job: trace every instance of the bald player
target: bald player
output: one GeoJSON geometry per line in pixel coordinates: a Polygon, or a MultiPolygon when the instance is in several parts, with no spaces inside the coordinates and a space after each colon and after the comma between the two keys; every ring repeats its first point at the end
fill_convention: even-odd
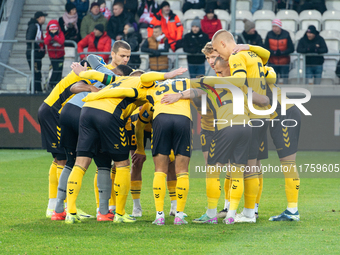
{"type": "MultiPolygon", "coordinates": [[[[213,49],[217,51],[224,60],[229,62],[231,74],[229,78],[232,84],[238,87],[242,87],[245,85],[252,88],[252,90],[261,95],[266,95],[267,85],[265,79],[265,73],[264,66],[269,58],[270,54],[268,50],[268,56],[262,60],[257,54],[251,51],[242,51],[235,53],[232,52],[236,45],[233,35],[224,29],[216,31],[212,39],[213,49]]],[[[244,178],[244,188],[245,206],[243,212],[237,215],[235,219],[236,222],[248,222],[252,223],[256,222],[255,211],[255,205],[257,196],[259,189],[259,169],[257,166],[257,160],[259,153],[259,147],[265,136],[268,128],[268,122],[262,120],[263,125],[260,127],[252,128],[252,134],[249,149],[247,168],[244,178]]],[[[268,119],[270,115],[261,115],[261,116],[250,113],[251,125],[258,125],[259,120],[255,122],[255,120],[268,119]]],[[[259,106],[254,104],[253,107],[257,110],[267,110],[269,106],[259,106]]]]}

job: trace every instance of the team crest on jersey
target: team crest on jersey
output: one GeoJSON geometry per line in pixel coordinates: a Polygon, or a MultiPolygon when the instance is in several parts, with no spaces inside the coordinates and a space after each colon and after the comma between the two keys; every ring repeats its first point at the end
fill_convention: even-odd
{"type": "Polygon", "coordinates": [[[148,111],[147,113],[146,109],[142,115],[144,118],[148,118],[149,116],[148,111]]]}

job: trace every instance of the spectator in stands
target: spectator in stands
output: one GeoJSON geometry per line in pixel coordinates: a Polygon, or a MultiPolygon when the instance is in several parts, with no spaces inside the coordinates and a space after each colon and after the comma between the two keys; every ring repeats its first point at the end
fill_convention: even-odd
{"type": "Polygon", "coordinates": [[[276,6],[277,10],[286,9],[292,9],[296,11],[299,11],[300,7],[300,0],[275,0],[277,1],[277,5],[276,6]]]}
{"type": "Polygon", "coordinates": [[[47,45],[47,49],[49,57],[51,62],[52,68],[52,73],[47,90],[49,93],[54,88],[57,83],[61,80],[63,68],[65,51],[64,48],[65,36],[61,29],[57,20],[51,20],[48,24],[46,29],[47,29],[46,35],[44,41],[45,45],[47,45]]]}
{"type": "Polygon", "coordinates": [[[90,11],[83,19],[81,25],[80,32],[81,38],[84,38],[93,31],[94,27],[98,24],[103,24],[104,28],[106,28],[107,22],[106,18],[103,15],[100,11],[100,9],[98,3],[95,2],[91,4],[90,11]]]}
{"type": "MultiPolygon", "coordinates": [[[[65,6],[65,10],[66,10],[62,17],[59,18],[59,25],[61,29],[61,30],[64,34],[65,38],[65,40],[71,40],[76,42],[76,43],[80,40],[79,36],[78,23],[77,25],[78,20],[78,16],[77,11],[75,5],[71,3],[67,3],[65,6]]],[[[65,46],[69,47],[73,47],[75,46],[71,43],[65,43],[65,46]]]]}
{"type": "Polygon", "coordinates": [[[183,13],[185,13],[187,10],[192,9],[201,9],[205,7],[205,0],[185,0],[185,1],[182,8],[183,13]]]}
{"type": "Polygon", "coordinates": [[[87,14],[89,7],[90,0],[67,0],[67,3],[72,3],[76,6],[78,17],[78,29],[80,29],[81,25],[81,23],[83,19],[87,14]]]}
{"type": "MultiPolygon", "coordinates": [[[[135,29],[132,24],[126,24],[124,27],[123,33],[124,33],[122,40],[127,42],[130,46],[131,48],[131,52],[138,52],[139,50],[139,45],[142,41],[142,39],[141,35],[137,32],[136,33],[135,29]]],[[[130,59],[128,63],[129,66],[134,69],[138,69],[141,63],[141,60],[139,55],[131,55],[130,59]]]]}
{"type": "Polygon", "coordinates": [[[214,14],[214,9],[212,8],[212,4],[205,9],[206,14],[204,17],[201,21],[201,28],[204,33],[208,34],[210,40],[212,38],[216,31],[222,29],[221,21],[216,17],[218,16],[214,14]]]}
{"type": "Polygon", "coordinates": [[[167,71],[169,66],[168,65],[169,60],[167,56],[165,55],[161,55],[162,52],[169,52],[169,47],[168,40],[165,35],[162,31],[162,27],[160,26],[154,26],[152,36],[147,38],[144,42],[141,47],[141,51],[144,52],[151,53],[151,55],[149,55],[149,61],[150,69],[154,71],[162,71],[166,72],[167,71]]]}
{"type": "MultiPolygon", "coordinates": [[[[32,44],[31,42],[27,42],[26,56],[30,69],[34,68],[34,90],[37,92],[42,92],[41,81],[41,75],[42,59],[45,55],[45,47],[44,42],[34,43],[34,67],[31,66],[31,56],[32,44]]],[[[31,18],[28,23],[28,27],[26,33],[26,40],[32,40],[39,41],[44,40],[42,26],[45,22],[45,17],[48,15],[40,11],[35,13],[34,18],[31,18]]]]}
{"type": "Polygon", "coordinates": [[[269,60],[269,64],[273,67],[275,71],[280,77],[284,79],[284,83],[287,84],[288,80],[287,81],[289,70],[290,56],[288,55],[294,51],[294,46],[291,39],[290,35],[288,31],[282,29],[282,23],[280,19],[274,19],[272,22],[272,30],[268,32],[265,41],[264,47],[271,52],[271,56],[269,60]]]}
{"type": "Polygon", "coordinates": [[[166,1],[163,1],[160,7],[160,11],[153,18],[148,29],[148,37],[152,36],[153,32],[153,27],[157,26],[161,26],[162,27],[162,31],[165,35],[172,50],[175,51],[178,47],[179,49],[179,45],[175,45],[180,41],[181,41],[183,34],[183,27],[181,22],[178,16],[173,13],[170,8],[170,4],[166,1]]]}
{"type": "Polygon", "coordinates": [[[159,6],[158,3],[153,0],[142,0],[140,3],[137,13],[137,14],[140,18],[139,20],[139,24],[140,28],[147,28],[149,25],[154,16],[156,15],[159,10],[159,6]]]}
{"type": "Polygon", "coordinates": [[[99,4],[100,10],[100,11],[104,16],[108,21],[112,15],[111,11],[106,7],[106,1],[104,0],[98,0],[97,3],[99,4]]]}
{"type": "Polygon", "coordinates": [[[325,4],[325,0],[305,0],[303,4],[300,7],[300,11],[299,13],[305,10],[318,10],[322,15],[327,9],[325,4]]]}
{"type": "Polygon", "coordinates": [[[213,8],[216,9],[229,10],[230,8],[230,0],[206,0],[206,7],[213,5],[213,8]]]}
{"type": "Polygon", "coordinates": [[[123,3],[124,9],[126,11],[130,13],[132,17],[135,17],[138,7],[138,0],[115,0],[114,3],[118,3],[119,2],[123,3]]]}
{"type": "Polygon", "coordinates": [[[254,14],[257,10],[261,10],[263,7],[264,0],[252,0],[252,2],[251,13],[254,14]]]}
{"type": "MultiPolygon", "coordinates": [[[[102,24],[97,24],[94,28],[93,32],[92,32],[83,39],[78,43],[78,53],[82,53],[84,50],[84,48],[88,47],[87,52],[110,52],[111,48],[111,40],[110,38],[104,30],[104,25],[102,24]]],[[[102,57],[107,64],[109,59],[109,54],[97,54],[102,57]]],[[[80,58],[85,60],[86,56],[87,55],[81,55],[80,58]]]]}
{"type": "Polygon", "coordinates": [[[200,54],[198,55],[188,55],[187,57],[189,72],[191,78],[196,78],[196,76],[205,74],[205,56],[201,54],[201,51],[209,40],[209,36],[205,33],[202,32],[201,27],[201,22],[199,17],[195,17],[191,24],[191,32],[185,35],[183,41],[183,48],[184,52],[194,54],[200,54]]]}
{"type": "Polygon", "coordinates": [[[122,39],[124,32],[123,34],[124,26],[128,23],[137,25],[132,14],[124,10],[124,4],[120,2],[115,2],[113,6],[113,14],[109,20],[108,22],[107,31],[108,34],[113,41],[120,40],[122,39]]]}
{"type": "Polygon", "coordinates": [[[245,19],[243,20],[244,24],[244,30],[242,33],[243,39],[244,37],[245,43],[240,35],[239,37],[238,35],[237,44],[244,44],[244,43],[253,45],[257,45],[263,47],[263,43],[262,38],[257,32],[255,29],[255,23],[248,20],[249,19],[245,19]]]}
{"type": "MultiPolygon", "coordinates": [[[[307,30],[305,34],[299,41],[297,49],[297,53],[315,53],[320,54],[327,53],[328,49],[326,44],[324,38],[320,36],[314,25],[310,25],[307,30]]],[[[314,84],[321,84],[321,78],[323,69],[324,57],[322,56],[306,56],[306,78],[311,79],[309,78],[314,78],[314,84]]]]}

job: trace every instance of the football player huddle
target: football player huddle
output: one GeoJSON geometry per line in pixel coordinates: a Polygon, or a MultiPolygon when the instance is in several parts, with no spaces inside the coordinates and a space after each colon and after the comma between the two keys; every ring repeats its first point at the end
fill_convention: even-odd
{"type": "Polygon", "coordinates": [[[192,122],[191,105],[201,113],[201,144],[206,167],[206,191],[208,206],[206,211],[201,217],[194,219],[193,223],[218,224],[218,218],[223,218],[223,223],[232,224],[244,222],[255,223],[259,214],[258,210],[263,186],[263,177],[261,169],[261,160],[268,158],[267,133],[268,128],[283,167],[289,171],[284,171],[287,208],[282,214],[270,217],[269,221],[296,221],[300,219],[297,206],[300,181],[295,164],[301,119],[299,111],[295,105],[287,105],[286,115],[281,114],[281,101],[280,90],[275,84],[276,74],[271,67],[266,66],[270,53],[262,47],[247,45],[237,45],[232,34],[222,29],[217,31],[210,42],[201,50],[217,76],[202,76],[195,79],[175,78],[186,72],[186,67],[164,73],[133,70],[127,65],[132,49],[126,42],[116,41],[111,50],[112,62],[107,65],[99,56],[89,55],[86,61],[72,64],[72,71],[58,83],[39,109],[39,120],[41,125],[43,146],[54,157],[49,174],[49,201],[46,216],[54,220],[63,220],[69,224],[78,223],[87,218],[95,218],[76,207],[76,201],[80,191],[83,177],[93,158],[97,168],[94,183],[97,206],[97,221],[112,221],[116,223],[133,223],[143,214],[140,199],[143,163],[146,159],[145,151],[146,141],[150,139],[155,171],[153,181],[153,192],[156,210],[156,216],[152,224],[165,225],[164,201],[167,188],[170,196],[171,204],[170,215],[174,216],[174,225],[188,224],[184,211],[189,191],[189,166],[192,149],[192,122]],[[222,166],[227,168],[224,184],[225,199],[224,208],[218,212],[217,206],[221,193],[220,175],[222,166]],[[125,205],[130,191],[133,199],[133,210],[130,216],[125,210],[125,205]],[[281,120],[294,119],[298,125],[282,127],[281,120]],[[235,213],[244,194],[244,210],[239,214],[235,213]],[[267,114],[273,105],[278,105],[272,114],[267,114]]]}

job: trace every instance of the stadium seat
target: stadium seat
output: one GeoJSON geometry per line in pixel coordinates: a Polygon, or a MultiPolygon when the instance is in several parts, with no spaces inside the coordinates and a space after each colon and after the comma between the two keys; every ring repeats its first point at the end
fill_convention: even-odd
{"type": "Polygon", "coordinates": [[[299,16],[297,12],[293,10],[281,10],[276,14],[276,18],[280,19],[282,21],[282,25],[283,29],[288,30],[295,31],[293,32],[297,31],[299,16]]]}
{"type": "Polygon", "coordinates": [[[201,20],[205,16],[205,12],[202,10],[194,9],[190,9],[185,12],[182,23],[186,29],[191,29],[191,23],[195,18],[197,15],[201,20]]]}
{"type": "Polygon", "coordinates": [[[334,70],[324,69],[323,70],[321,82],[322,85],[331,85],[338,84],[339,82],[339,80],[337,76],[336,75],[334,70]]]}
{"type": "Polygon", "coordinates": [[[257,33],[261,36],[263,43],[265,42],[265,37],[266,39],[267,34],[269,31],[268,30],[260,29],[256,29],[257,33]]]}
{"type": "Polygon", "coordinates": [[[149,68],[149,56],[145,54],[142,54],[140,55],[141,61],[140,69],[143,70],[148,70],[149,68]]]}
{"type": "Polygon", "coordinates": [[[218,9],[215,9],[214,12],[217,16],[219,20],[220,19],[221,20],[222,28],[228,30],[228,27],[231,19],[229,13],[227,11],[218,9]]]}
{"type": "Polygon", "coordinates": [[[304,10],[306,11],[302,11],[299,16],[300,26],[300,30],[307,30],[308,26],[310,25],[314,25],[319,32],[321,29],[321,21],[322,17],[320,12],[316,10],[304,10]]]}
{"type": "Polygon", "coordinates": [[[243,10],[250,11],[252,3],[252,1],[250,0],[240,0],[236,1],[236,10],[243,10]]]}
{"type": "Polygon", "coordinates": [[[327,10],[331,10],[340,11],[340,1],[338,0],[326,0],[326,4],[327,10]]]}
{"type": "Polygon", "coordinates": [[[322,29],[325,30],[338,30],[340,27],[340,11],[325,11],[322,17],[322,29]]]}
{"type": "Polygon", "coordinates": [[[262,10],[268,10],[275,11],[275,9],[276,1],[274,0],[264,0],[263,6],[262,10]]]}
{"type": "Polygon", "coordinates": [[[252,21],[253,20],[252,15],[250,11],[242,10],[237,10],[236,13],[236,24],[235,29],[237,33],[241,33],[244,29],[244,26],[243,19],[245,19],[245,18],[252,21]]]}
{"type": "Polygon", "coordinates": [[[334,30],[325,30],[320,32],[320,36],[322,36],[325,40],[328,48],[328,52],[330,53],[334,52],[335,53],[339,53],[340,34],[338,31],[334,30]]]}
{"type": "Polygon", "coordinates": [[[139,31],[142,37],[142,39],[144,39],[148,38],[148,33],[147,28],[140,28],[140,30],[139,31]]]}
{"type": "Polygon", "coordinates": [[[292,41],[295,46],[296,39],[295,38],[295,33],[292,31],[287,29],[286,31],[288,31],[290,35],[292,41]]]}
{"type": "Polygon", "coordinates": [[[184,24],[183,21],[184,16],[181,10],[173,10],[173,13],[177,15],[180,20],[181,20],[182,24],[184,24]]]}
{"type": "Polygon", "coordinates": [[[303,37],[306,32],[306,30],[300,30],[296,32],[295,35],[295,40],[296,44],[297,44],[299,40],[303,37]]]}
{"type": "Polygon", "coordinates": [[[272,30],[272,20],[276,19],[275,18],[275,14],[273,11],[267,10],[257,10],[253,15],[253,20],[255,21],[255,25],[256,29],[272,30]]]}
{"type": "Polygon", "coordinates": [[[182,10],[182,2],[179,0],[172,0],[167,1],[169,2],[171,10],[182,10]]]}

